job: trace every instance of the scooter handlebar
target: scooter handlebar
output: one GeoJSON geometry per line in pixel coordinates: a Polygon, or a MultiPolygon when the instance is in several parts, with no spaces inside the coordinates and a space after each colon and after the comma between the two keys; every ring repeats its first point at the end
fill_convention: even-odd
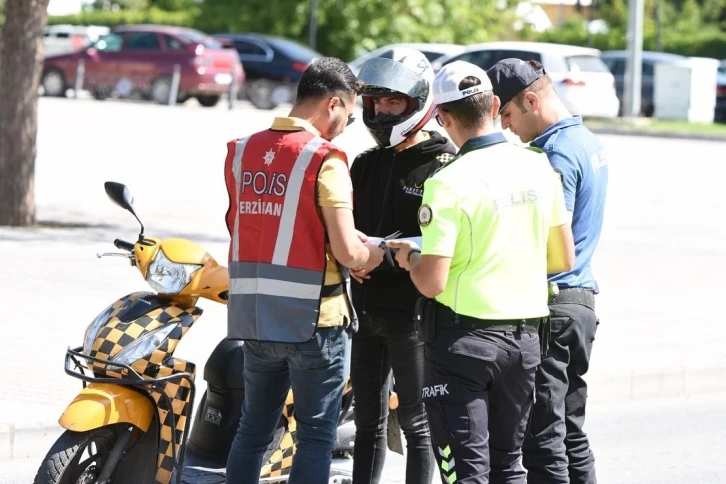
{"type": "Polygon", "coordinates": [[[133,243],[124,241],[120,239],[115,239],[114,242],[115,247],[119,249],[125,250],[131,252],[133,252],[134,248],[134,244],[133,243]]]}

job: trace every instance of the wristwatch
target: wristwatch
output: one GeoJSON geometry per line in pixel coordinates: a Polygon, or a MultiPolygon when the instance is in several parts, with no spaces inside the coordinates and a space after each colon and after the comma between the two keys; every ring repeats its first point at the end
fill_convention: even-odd
{"type": "Polygon", "coordinates": [[[417,253],[421,254],[421,250],[419,249],[411,249],[413,250],[409,251],[407,258],[407,261],[410,265],[411,261],[411,258],[412,254],[417,253]]]}

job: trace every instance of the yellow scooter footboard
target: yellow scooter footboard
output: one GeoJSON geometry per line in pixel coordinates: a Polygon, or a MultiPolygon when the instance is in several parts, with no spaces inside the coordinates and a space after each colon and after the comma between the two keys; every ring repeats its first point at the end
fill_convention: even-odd
{"type": "Polygon", "coordinates": [[[60,418],[59,423],[63,428],[73,431],[86,431],[117,423],[129,423],[144,431],[148,430],[155,412],[155,407],[148,398],[128,386],[100,383],[91,383],[82,390],[70,404],[60,418]]]}

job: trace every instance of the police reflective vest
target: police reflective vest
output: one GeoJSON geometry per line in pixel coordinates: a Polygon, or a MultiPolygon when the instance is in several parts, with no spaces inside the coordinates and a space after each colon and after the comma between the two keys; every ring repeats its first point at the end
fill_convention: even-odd
{"type": "Polygon", "coordinates": [[[324,286],[326,262],[325,246],[326,232],[317,208],[317,179],[324,159],[335,147],[324,139],[304,130],[295,132],[267,130],[229,143],[224,175],[231,204],[226,219],[231,236],[229,262],[228,337],[235,339],[299,343],[311,339],[317,327],[322,297],[346,293],[348,274],[343,272],[345,283],[332,286],[324,286]]]}

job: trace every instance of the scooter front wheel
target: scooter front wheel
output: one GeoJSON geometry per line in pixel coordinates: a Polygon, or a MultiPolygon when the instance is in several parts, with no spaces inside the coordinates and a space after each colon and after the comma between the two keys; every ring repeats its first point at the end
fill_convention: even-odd
{"type": "MultiPolygon", "coordinates": [[[[124,434],[124,429],[128,425],[118,424],[82,432],[66,431],[58,438],[45,457],[35,477],[34,484],[92,484],[97,483],[107,465],[115,466],[111,459],[112,451],[124,434]]],[[[128,440],[121,445],[127,444],[128,440]]]]}

